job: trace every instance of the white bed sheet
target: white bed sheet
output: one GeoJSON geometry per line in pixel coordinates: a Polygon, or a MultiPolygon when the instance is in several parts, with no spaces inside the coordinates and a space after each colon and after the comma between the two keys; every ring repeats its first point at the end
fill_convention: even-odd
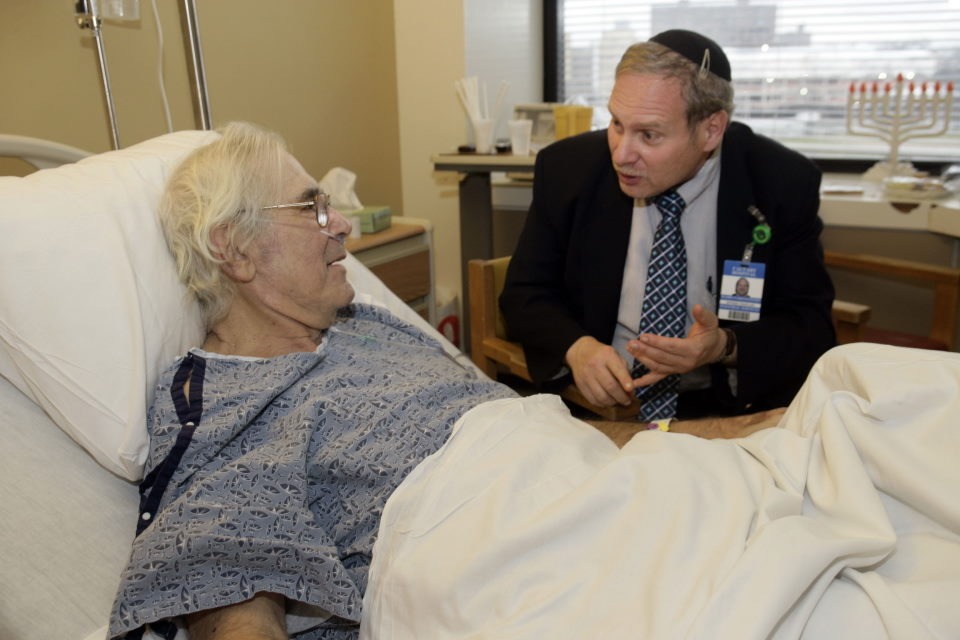
{"type": "Polygon", "coordinates": [[[859,344],[837,348],[820,361],[779,427],[736,441],[712,441],[657,431],[638,434],[621,450],[569,414],[556,397],[544,396],[486,404],[465,415],[447,445],[417,468],[387,502],[365,599],[363,638],[784,638],[849,638],[960,638],[960,483],[956,454],[960,449],[960,355],[859,344]]]}

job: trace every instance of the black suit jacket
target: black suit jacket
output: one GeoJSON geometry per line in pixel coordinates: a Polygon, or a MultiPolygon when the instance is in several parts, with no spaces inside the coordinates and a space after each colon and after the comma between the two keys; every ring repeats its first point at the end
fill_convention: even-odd
{"type": "MultiPolygon", "coordinates": [[[[788,405],[818,357],[836,343],[830,310],[835,291],[824,265],[820,239],[823,224],[818,216],[820,172],[808,159],[738,123],[731,123],[723,139],[717,219],[717,273],[720,277],[724,259],[740,260],[756,222],[746,208],[754,204],[766,217],[772,231],[771,241],[755,248],[752,261],[766,264],[761,320],[749,323],[721,322],[736,332],[738,343],[738,379],[736,395],[731,392],[725,367],[711,364],[712,391],[697,396],[698,407],[685,410],[685,398],[681,396],[681,412],[689,415],[738,413],[788,405]]],[[[562,368],[565,351],[579,338],[588,334],[609,345],[615,331],[634,200],[621,192],[612,163],[605,131],[596,131],[558,141],[537,154],[531,208],[509,268],[500,303],[511,338],[522,343],[531,375],[538,384],[546,383],[562,368]]]]}

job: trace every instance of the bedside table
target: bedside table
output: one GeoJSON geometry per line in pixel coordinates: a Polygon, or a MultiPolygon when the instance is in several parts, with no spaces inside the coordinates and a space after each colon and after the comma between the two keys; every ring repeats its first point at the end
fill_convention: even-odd
{"type": "Polygon", "coordinates": [[[429,220],[409,217],[396,217],[390,228],[374,233],[364,234],[359,238],[348,238],[345,245],[347,249],[385,283],[387,287],[433,325],[435,325],[434,274],[432,247],[432,224],[429,220]]]}

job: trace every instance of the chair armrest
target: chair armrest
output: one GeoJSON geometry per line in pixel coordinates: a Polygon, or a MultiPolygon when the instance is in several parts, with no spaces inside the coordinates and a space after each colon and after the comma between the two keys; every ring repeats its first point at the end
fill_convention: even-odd
{"type": "Polygon", "coordinates": [[[832,315],[837,335],[837,343],[846,344],[854,342],[862,342],[871,311],[870,306],[835,299],[832,306],[832,315]]]}
{"type": "Polygon", "coordinates": [[[507,367],[510,373],[527,381],[532,382],[525,360],[521,345],[496,337],[484,337],[481,342],[481,349],[485,357],[507,367]]]}
{"type": "Polygon", "coordinates": [[[840,300],[835,300],[832,309],[832,316],[834,320],[844,322],[856,324],[864,324],[869,320],[871,313],[871,306],[840,300]]]}
{"type": "Polygon", "coordinates": [[[862,254],[849,254],[828,250],[824,252],[825,265],[865,273],[872,273],[893,276],[899,276],[905,279],[931,282],[937,284],[960,285],[960,269],[926,264],[908,260],[862,254]]]}
{"type": "MultiPolygon", "coordinates": [[[[512,374],[527,381],[532,382],[521,345],[503,338],[502,319],[496,302],[502,289],[509,257],[490,260],[471,259],[468,264],[469,308],[471,324],[471,357],[478,367],[490,376],[495,378],[498,368],[505,368],[512,374]]],[[[564,398],[608,420],[634,420],[639,412],[639,401],[635,399],[630,406],[599,407],[589,402],[574,384],[570,384],[559,394],[564,398]]]]}

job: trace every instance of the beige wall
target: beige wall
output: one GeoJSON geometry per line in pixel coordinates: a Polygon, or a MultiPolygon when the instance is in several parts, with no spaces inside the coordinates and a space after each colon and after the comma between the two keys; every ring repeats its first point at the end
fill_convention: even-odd
{"type": "Polygon", "coordinates": [[[397,36],[397,69],[402,175],[405,211],[411,216],[429,218],[434,224],[435,270],[438,288],[458,296],[461,306],[465,297],[461,295],[457,174],[433,172],[430,157],[438,152],[456,148],[464,139],[464,119],[453,88],[454,82],[464,75],[463,11],[461,2],[437,2],[433,0],[397,0],[395,4],[395,32],[397,36]]]}
{"type": "MultiPolygon", "coordinates": [[[[392,1],[286,0],[268,5],[252,0],[208,0],[197,3],[213,126],[241,118],[281,132],[307,169],[319,178],[332,166],[344,166],[358,174],[358,196],[372,204],[389,204],[401,209],[392,1]]],[[[0,6],[0,73],[7,98],[0,105],[0,128],[3,132],[47,138],[92,151],[106,151],[112,146],[92,33],[76,27],[70,2],[5,0],[0,6]]],[[[122,147],[166,132],[157,72],[157,36],[150,2],[143,0],[139,22],[104,22],[103,36],[122,147]]],[[[157,0],[164,37],[164,74],[174,129],[196,128],[178,1],[157,0]]]]}
{"type": "Polygon", "coordinates": [[[197,2],[213,124],[236,120],[250,120],[282,133],[306,168],[318,178],[337,165],[357,173],[356,191],[362,203],[391,205],[399,215],[403,210],[400,181],[394,38],[391,0],[366,0],[358,2],[335,0],[289,0],[267,3],[257,0],[208,0],[197,2]]]}
{"type": "MultiPolygon", "coordinates": [[[[92,151],[103,151],[110,148],[109,132],[93,42],[89,31],[77,28],[70,2],[36,2],[32,0],[6,0],[0,4],[0,81],[4,96],[0,103],[0,131],[49,139],[92,151]]],[[[155,48],[155,35],[146,28],[109,27],[105,39],[114,85],[125,90],[116,96],[129,141],[141,139],[163,132],[162,114],[159,110],[159,102],[153,102],[157,84],[154,79],[149,86],[150,96],[141,95],[141,101],[157,105],[154,126],[146,131],[139,128],[146,114],[137,115],[129,106],[129,97],[137,95],[136,89],[127,87],[129,66],[149,48],[155,48]],[[131,35],[143,31],[143,36],[138,42],[131,35]],[[125,47],[130,40],[137,43],[133,48],[125,47]]],[[[136,83],[141,94],[148,93],[145,81],[136,83]]],[[[155,61],[144,68],[144,74],[153,72],[155,61]]],[[[177,35],[172,24],[167,30],[171,36],[177,35]]],[[[170,49],[180,48],[175,43],[170,49]]],[[[174,89],[181,83],[172,83],[174,89]]]]}
{"type": "MultiPolygon", "coordinates": [[[[205,0],[197,3],[213,126],[237,119],[253,121],[282,133],[306,168],[318,178],[333,166],[343,166],[358,174],[356,191],[363,204],[392,206],[394,214],[428,218],[435,224],[437,284],[459,293],[459,253],[455,175],[432,174],[429,155],[462,142],[463,120],[452,90],[453,81],[464,74],[463,3],[422,0],[286,0],[268,3],[251,0],[205,0]]],[[[111,140],[92,33],[76,26],[71,1],[1,0],[0,5],[0,132],[50,139],[95,152],[110,150],[111,140]]],[[[157,38],[150,1],[142,0],[140,21],[131,23],[105,22],[103,31],[122,147],[166,132],[157,77],[157,38]]],[[[165,40],[164,73],[175,129],[196,129],[178,0],[157,0],[165,40]]],[[[12,160],[0,159],[0,173],[22,175],[30,168],[12,160]]]]}
{"type": "MultiPolygon", "coordinates": [[[[38,2],[31,0],[4,0],[0,5],[0,76],[5,98],[0,103],[0,131],[49,139],[95,152],[111,149],[110,133],[92,32],[76,25],[71,2],[38,2]]],[[[117,112],[121,143],[125,146],[166,132],[157,76],[157,37],[149,2],[144,2],[139,23],[107,23],[102,30],[117,112]]],[[[179,23],[178,3],[160,0],[159,4],[166,43],[165,75],[175,128],[193,128],[193,120],[179,23]]]]}

